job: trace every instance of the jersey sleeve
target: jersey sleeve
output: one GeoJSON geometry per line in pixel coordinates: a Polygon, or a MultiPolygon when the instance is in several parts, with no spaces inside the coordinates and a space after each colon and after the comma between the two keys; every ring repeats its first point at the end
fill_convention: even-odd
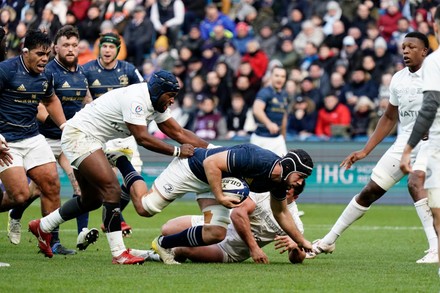
{"type": "Polygon", "coordinates": [[[141,97],[135,97],[131,99],[121,99],[122,113],[123,117],[123,121],[132,124],[136,125],[140,125],[147,126],[147,120],[148,112],[146,104],[141,97]]]}
{"type": "Polygon", "coordinates": [[[172,111],[168,108],[164,113],[158,113],[157,116],[154,117],[154,121],[158,124],[162,123],[172,117],[171,112],[172,111]]]}
{"type": "Polygon", "coordinates": [[[396,74],[394,74],[391,80],[389,88],[390,92],[390,96],[389,100],[390,104],[394,106],[398,106],[399,103],[397,93],[396,82],[396,78],[397,80],[396,74]]]}
{"type": "Polygon", "coordinates": [[[256,100],[259,100],[265,103],[267,103],[268,97],[269,99],[269,95],[267,94],[267,90],[266,88],[262,88],[264,89],[259,90],[256,96],[256,100]]]}
{"type": "Polygon", "coordinates": [[[423,65],[423,92],[428,91],[435,91],[440,92],[440,84],[438,80],[438,75],[440,71],[440,63],[438,60],[439,54],[434,54],[434,53],[427,57],[423,65]],[[437,58],[432,58],[435,57],[437,58]]]}

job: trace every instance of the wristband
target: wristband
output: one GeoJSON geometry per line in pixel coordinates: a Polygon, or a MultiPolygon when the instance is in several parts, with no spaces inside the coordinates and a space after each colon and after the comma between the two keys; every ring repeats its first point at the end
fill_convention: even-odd
{"type": "Polygon", "coordinates": [[[63,123],[59,126],[60,130],[63,130],[66,124],[66,122],[63,123]]]}
{"type": "Polygon", "coordinates": [[[181,151],[180,147],[174,146],[174,150],[173,155],[175,157],[179,157],[181,153],[181,151]]]}

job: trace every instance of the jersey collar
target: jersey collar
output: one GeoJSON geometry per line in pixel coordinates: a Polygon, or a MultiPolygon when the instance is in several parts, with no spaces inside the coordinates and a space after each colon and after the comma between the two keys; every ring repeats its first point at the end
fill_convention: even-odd
{"type": "Polygon", "coordinates": [[[78,66],[77,64],[76,67],[75,71],[72,71],[68,69],[62,64],[61,65],[61,61],[60,63],[55,57],[54,60],[56,63],[58,65],[66,71],[69,72],[77,72],[79,67],[78,66]]]}
{"type": "Polygon", "coordinates": [[[113,68],[109,69],[105,68],[100,62],[100,58],[98,57],[96,60],[98,64],[99,67],[101,67],[101,69],[106,70],[113,70],[117,68],[119,60],[116,60],[116,62],[113,68]]]}

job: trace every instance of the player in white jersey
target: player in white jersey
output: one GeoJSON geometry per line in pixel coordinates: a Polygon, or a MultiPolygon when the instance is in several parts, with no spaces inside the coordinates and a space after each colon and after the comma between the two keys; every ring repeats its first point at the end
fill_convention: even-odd
{"type": "MultiPolygon", "coordinates": [[[[342,161],[341,167],[350,168],[355,162],[364,158],[387,136],[400,119],[401,130],[396,140],[379,161],[372,172],[371,179],[359,194],[355,195],[327,235],[323,238],[314,241],[313,248],[314,254],[334,252],[336,239],[353,223],[365,214],[373,203],[380,198],[393,186],[403,178],[405,174],[399,168],[401,156],[416,119],[423,100],[422,87],[422,64],[428,52],[429,42],[425,35],[417,32],[413,32],[406,35],[402,44],[403,57],[406,67],[393,76],[390,86],[390,103],[372,135],[362,150],[353,152],[342,161]]],[[[411,154],[411,160],[415,161],[414,166],[415,171],[408,178],[408,189],[428,240],[429,246],[425,256],[418,260],[417,263],[434,263],[438,261],[437,237],[433,225],[432,215],[428,206],[427,194],[423,186],[425,177],[427,160],[426,152],[427,140],[418,146],[411,154]]]]}
{"type": "MultiPolygon", "coordinates": [[[[428,203],[433,215],[435,232],[436,231],[438,236],[440,232],[440,85],[439,81],[440,77],[440,50],[438,49],[426,58],[423,68],[423,103],[411,134],[403,152],[400,166],[403,172],[413,174],[415,169],[414,165],[411,169],[410,163],[413,150],[423,138],[429,130],[428,151],[428,159],[425,187],[428,193],[428,203]]],[[[437,39],[440,40],[439,32],[440,26],[440,4],[436,9],[434,17],[434,29],[437,39]]],[[[440,247],[439,241],[436,248],[440,247]]],[[[440,278],[440,267],[438,273],[440,278]]]]}
{"type": "MultiPolygon", "coordinates": [[[[192,247],[179,247],[173,248],[176,260],[181,261],[188,259],[195,262],[241,262],[251,257],[255,263],[269,263],[269,259],[262,249],[265,246],[275,241],[275,249],[279,249],[281,254],[287,251],[293,256],[291,262],[302,262],[305,257],[305,252],[299,249],[296,243],[283,231],[274,218],[270,205],[270,193],[255,193],[251,192],[248,200],[245,200],[242,205],[231,210],[231,219],[232,223],[228,225],[226,236],[224,240],[216,244],[206,246],[192,247]]],[[[172,219],[162,226],[162,235],[168,235],[173,234],[190,227],[204,224],[204,216],[192,215],[194,216],[183,216],[172,219]]],[[[304,233],[303,224],[299,217],[297,207],[293,203],[303,189],[304,184],[295,189],[295,195],[291,194],[287,195],[287,207],[301,233],[304,233]]]]}
{"type": "MultiPolygon", "coordinates": [[[[113,258],[112,263],[117,264],[138,264],[144,262],[144,258],[134,255],[133,251],[126,249],[122,236],[120,212],[120,198],[121,190],[117,177],[108,161],[103,149],[106,142],[111,139],[127,137],[133,135],[139,145],[156,152],[168,155],[187,157],[192,156],[194,152],[194,146],[201,147],[207,147],[208,143],[200,139],[193,133],[182,128],[171,116],[168,107],[174,103],[174,99],[180,88],[175,76],[169,72],[161,70],[153,74],[148,83],[140,83],[117,89],[106,93],[86,106],[67,122],[62,135],[61,142],[63,152],[69,160],[74,169],[75,174],[83,195],[68,201],[55,211],[40,220],[34,220],[29,223],[30,230],[37,237],[40,250],[48,257],[52,257],[52,252],[49,245],[51,236],[50,232],[58,225],[79,215],[103,206],[103,222],[113,258]],[[161,130],[170,137],[183,145],[178,147],[157,139],[148,133],[147,127],[150,120],[155,120],[161,130]]],[[[127,166],[116,166],[125,174],[134,174],[124,177],[126,186],[129,190],[132,184],[139,176],[131,164],[127,166]]]]}

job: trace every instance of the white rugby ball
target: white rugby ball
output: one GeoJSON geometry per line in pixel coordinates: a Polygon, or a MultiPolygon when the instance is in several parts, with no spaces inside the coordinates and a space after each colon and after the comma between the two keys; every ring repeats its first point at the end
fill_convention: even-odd
{"type": "Polygon", "coordinates": [[[226,177],[222,179],[222,186],[223,194],[226,196],[234,197],[238,198],[241,202],[245,200],[248,196],[250,191],[248,184],[243,180],[235,177],[226,177]]]}

